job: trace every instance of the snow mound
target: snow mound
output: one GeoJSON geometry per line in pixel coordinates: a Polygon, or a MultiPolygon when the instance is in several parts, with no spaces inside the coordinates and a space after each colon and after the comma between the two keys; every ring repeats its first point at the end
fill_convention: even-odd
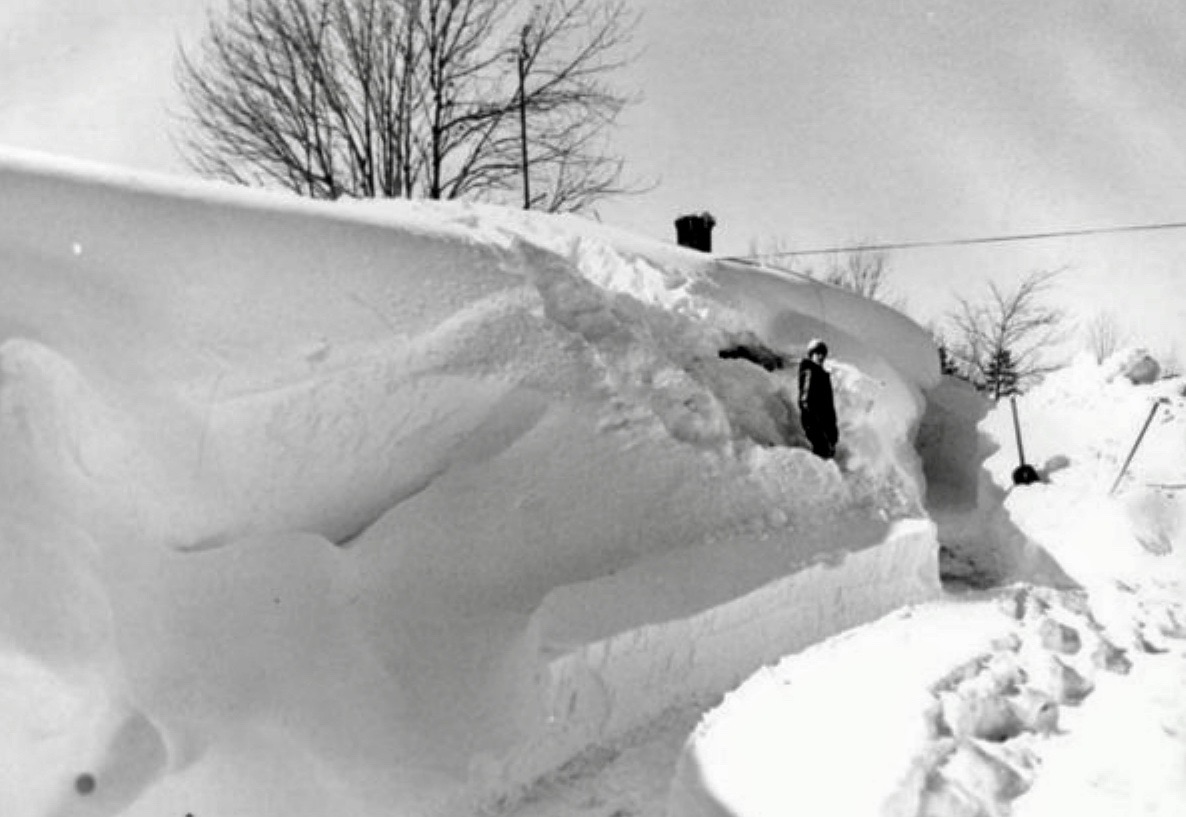
{"type": "Polygon", "coordinates": [[[765,661],[938,592],[935,531],[922,512],[922,467],[912,445],[938,365],[926,333],[893,311],[838,289],[646,241],[579,220],[465,205],[323,203],[7,154],[0,157],[0,278],[7,296],[0,305],[0,671],[15,682],[0,702],[3,813],[37,815],[278,814],[456,814],[501,801],[582,750],[641,724],[673,704],[723,692],[765,661]],[[808,338],[824,335],[834,351],[844,470],[803,450],[794,410],[794,375],[718,354],[746,337],[794,358],[808,338]]]}
{"type": "Polygon", "coordinates": [[[1135,385],[1148,385],[1157,381],[1161,373],[1161,367],[1157,360],[1144,349],[1132,348],[1120,351],[1104,362],[1104,369],[1109,380],[1122,376],[1135,385]]]}

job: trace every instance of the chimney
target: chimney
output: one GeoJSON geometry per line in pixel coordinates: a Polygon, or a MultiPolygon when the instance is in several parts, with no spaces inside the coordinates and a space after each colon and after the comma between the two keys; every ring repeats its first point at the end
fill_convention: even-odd
{"type": "Polygon", "coordinates": [[[682,246],[708,253],[712,252],[712,230],[716,222],[712,215],[706,211],[696,214],[688,214],[675,219],[675,224],[677,235],[677,243],[682,246]]]}

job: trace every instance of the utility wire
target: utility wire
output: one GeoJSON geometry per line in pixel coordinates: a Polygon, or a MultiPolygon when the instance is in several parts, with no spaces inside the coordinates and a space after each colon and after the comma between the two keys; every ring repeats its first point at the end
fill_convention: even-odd
{"type": "Polygon", "coordinates": [[[1134,232],[1181,229],[1186,228],[1186,222],[1167,222],[1151,224],[1088,228],[1034,233],[958,239],[877,244],[863,244],[854,246],[771,252],[746,256],[730,256],[721,259],[731,261],[755,261],[771,258],[834,254],[858,251],[883,251],[1013,242],[1054,238],[1134,232]]]}

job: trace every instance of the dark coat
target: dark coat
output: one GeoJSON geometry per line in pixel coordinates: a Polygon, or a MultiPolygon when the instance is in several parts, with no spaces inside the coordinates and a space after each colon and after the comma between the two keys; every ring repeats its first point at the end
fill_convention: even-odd
{"type": "Polygon", "coordinates": [[[798,403],[803,429],[816,454],[827,457],[833,456],[838,438],[837,422],[831,377],[824,368],[809,358],[805,358],[800,362],[798,376],[798,403]]]}

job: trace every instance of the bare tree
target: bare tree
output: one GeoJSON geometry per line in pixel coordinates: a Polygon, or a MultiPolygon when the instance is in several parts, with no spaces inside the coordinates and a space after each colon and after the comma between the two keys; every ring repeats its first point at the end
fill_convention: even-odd
{"type": "Polygon", "coordinates": [[[203,174],[239,183],[284,187],[312,197],[410,197],[508,200],[527,186],[524,168],[531,174],[529,205],[553,211],[586,209],[608,195],[624,191],[621,159],[608,154],[607,132],[629,100],[609,86],[608,77],[631,56],[625,52],[637,19],[624,0],[553,0],[532,5],[524,0],[231,0],[224,14],[212,17],[196,53],[180,52],[177,73],[185,108],[180,146],[190,164],[203,174]]]}
{"type": "Polygon", "coordinates": [[[1084,329],[1086,343],[1088,351],[1092,353],[1097,363],[1101,363],[1116,353],[1125,342],[1125,338],[1114,315],[1108,312],[1099,312],[1087,323],[1084,329]]]}
{"type": "Polygon", "coordinates": [[[769,268],[815,277],[809,268],[796,268],[794,264],[796,253],[792,242],[785,238],[778,237],[764,238],[750,237],[748,259],[769,268]]]}
{"type": "Polygon", "coordinates": [[[776,238],[763,241],[750,240],[750,257],[757,262],[769,267],[807,276],[850,290],[864,297],[880,301],[900,311],[905,311],[905,302],[893,292],[889,285],[891,269],[887,252],[859,248],[847,252],[830,254],[827,270],[822,273],[811,266],[795,267],[792,260],[799,256],[787,239],[776,238]]]}
{"type": "Polygon", "coordinates": [[[1045,304],[1043,300],[1061,270],[1032,272],[1015,289],[1003,290],[994,283],[989,285],[989,296],[980,302],[959,298],[959,307],[950,318],[954,337],[952,352],[970,381],[997,399],[1013,389],[1023,389],[1058,367],[1045,358],[1051,347],[1066,338],[1063,311],[1045,304]]]}
{"type": "Polygon", "coordinates": [[[832,256],[829,267],[823,278],[826,282],[848,289],[865,297],[891,304],[892,297],[888,285],[890,270],[886,252],[859,248],[849,252],[832,256]]]}

